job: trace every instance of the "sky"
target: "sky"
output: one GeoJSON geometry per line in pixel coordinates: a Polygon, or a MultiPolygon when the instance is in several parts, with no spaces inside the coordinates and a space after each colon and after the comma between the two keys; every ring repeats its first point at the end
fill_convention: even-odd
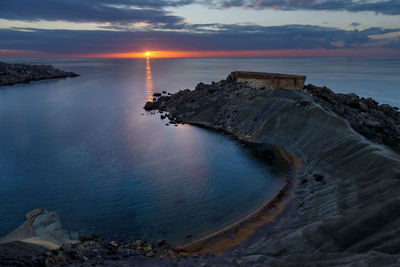
{"type": "Polygon", "coordinates": [[[150,51],[152,57],[400,57],[400,0],[0,0],[0,57],[146,57],[145,52],[150,51]]]}

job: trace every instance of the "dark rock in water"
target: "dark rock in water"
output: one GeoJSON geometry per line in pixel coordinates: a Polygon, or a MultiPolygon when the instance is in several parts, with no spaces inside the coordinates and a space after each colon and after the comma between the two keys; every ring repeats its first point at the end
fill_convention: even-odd
{"type": "Polygon", "coordinates": [[[46,79],[63,78],[71,77],[71,78],[79,76],[78,74],[72,72],[68,72],[57,69],[50,65],[38,65],[16,64],[11,64],[0,62],[0,86],[11,85],[21,83],[28,83],[33,81],[37,81],[46,79]]]}
{"type": "Polygon", "coordinates": [[[161,96],[161,93],[153,93],[153,96],[157,97],[161,96]]]}
{"type": "Polygon", "coordinates": [[[162,91],[162,94],[166,94],[167,92],[166,91],[162,91]]]}
{"type": "Polygon", "coordinates": [[[166,116],[164,115],[160,115],[160,117],[162,120],[166,118],[166,116]]]}
{"type": "Polygon", "coordinates": [[[145,106],[144,107],[145,110],[148,111],[154,110],[158,105],[157,105],[153,102],[146,102],[145,106]]]}

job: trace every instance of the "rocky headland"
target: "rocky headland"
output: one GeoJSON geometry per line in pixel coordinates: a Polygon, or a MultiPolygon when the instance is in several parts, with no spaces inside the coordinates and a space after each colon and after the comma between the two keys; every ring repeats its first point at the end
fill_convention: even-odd
{"type": "Polygon", "coordinates": [[[398,108],[380,104],[371,99],[361,98],[354,94],[336,94],[327,88],[308,85],[301,90],[281,90],[253,87],[246,83],[238,83],[230,76],[225,80],[208,84],[199,83],[194,91],[184,90],[170,96],[161,96],[154,102],[148,102],[144,109],[151,110],[157,109],[164,111],[173,123],[187,123],[215,129],[230,133],[235,138],[257,144],[270,144],[284,149],[287,153],[295,155],[303,163],[282,198],[286,203],[274,220],[259,227],[252,235],[239,245],[226,250],[220,262],[242,264],[260,264],[276,266],[351,265],[361,265],[380,266],[398,264],[400,259],[400,115],[398,108]]]}
{"type": "MultiPolygon", "coordinates": [[[[224,80],[207,84],[200,83],[194,90],[184,90],[172,95],[161,94],[155,101],[146,103],[145,109],[152,112],[159,110],[160,116],[167,117],[171,123],[187,123],[224,132],[241,141],[261,146],[272,144],[291,165],[285,185],[267,205],[251,216],[227,229],[206,238],[179,248],[171,248],[162,241],[147,243],[139,240],[131,243],[107,242],[97,236],[68,241],[56,249],[37,247],[37,243],[29,243],[13,238],[0,245],[0,264],[30,264],[34,262],[44,266],[210,266],[397,266],[400,262],[400,115],[397,108],[380,104],[371,99],[361,98],[353,94],[336,94],[327,88],[308,85],[300,90],[271,89],[264,87],[257,88],[245,82],[238,82],[230,76],[224,80]]],[[[27,216],[33,224],[32,216],[27,216]]]]}
{"type": "Polygon", "coordinates": [[[47,79],[64,78],[71,77],[71,78],[79,76],[78,74],[72,72],[68,72],[57,69],[50,65],[39,65],[17,64],[12,64],[0,62],[0,86],[11,85],[21,83],[28,83],[33,81],[37,81],[47,79]]]}

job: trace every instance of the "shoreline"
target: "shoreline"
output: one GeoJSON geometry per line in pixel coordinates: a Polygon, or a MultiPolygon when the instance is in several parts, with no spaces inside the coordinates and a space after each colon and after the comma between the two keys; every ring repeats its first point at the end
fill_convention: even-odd
{"type": "Polygon", "coordinates": [[[287,90],[258,89],[229,79],[207,85],[200,83],[194,91],[184,90],[170,96],[161,96],[154,102],[147,102],[145,110],[159,110],[167,113],[170,123],[186,123],[226,133],[240,141],[261,145],[271,144],[282,157],[278,162],[288,173],[278,172],[278,176],[286,180],[277,193],[261,207],[242,219],[212,234],[176,248],[165,246],[165,242],[146,244],[139,240],[133,243],[121,244],[101,240],[97,237],[82,239],[76,244],[68,244],[44,257],[42,261],[73,265],[81,263],[117,266],[123,265],[154,266],[198,266],[202,264],[212,266],[256,266],[338,266],[357,265],[390,266],[400,263],[400,197],[400,131],[400,114],[396,108],[350,94],[335,94],[326,87],[306,86],[301,91],[287,90]],[[290,163],[287,169],[285,161],[290,163]]]}
{"type": "MultiPolygon", "coordinates": [[[[284,209],[290,201],[291,197],[289,188],[293,183],[297,172],[302,166],[302,162],[296,155],[288,153],[281,147],[270,145],[276,152],[288,165],[284,175],[284,182],[277,192],[267,201],[262,206],[243,218],[227,226],[222,229],[186,244],[174,248],[176,252],[181,252],[196,256],[209,253],[218,257],[222,255],[226,249],[239,245],[255,232],[257,228],[266,224],[273,222],[276,218],[284,209]]],[[[196,122],[187,122],[189,124],[200,127],[228,133],[231,137],[240,141],[247,142],[243,136],[238,136],[227,130],[196,122]]]]}

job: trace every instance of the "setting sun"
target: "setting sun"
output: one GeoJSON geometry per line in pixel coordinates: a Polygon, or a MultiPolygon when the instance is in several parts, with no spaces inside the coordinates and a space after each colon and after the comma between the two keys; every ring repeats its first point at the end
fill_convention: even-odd
{"type": "Polygon", "coordinates": [[[148,56],[146,57],[150,56],[151,53],[148,51],[146,53],[145,51],[145,56],[148,56]]]}

